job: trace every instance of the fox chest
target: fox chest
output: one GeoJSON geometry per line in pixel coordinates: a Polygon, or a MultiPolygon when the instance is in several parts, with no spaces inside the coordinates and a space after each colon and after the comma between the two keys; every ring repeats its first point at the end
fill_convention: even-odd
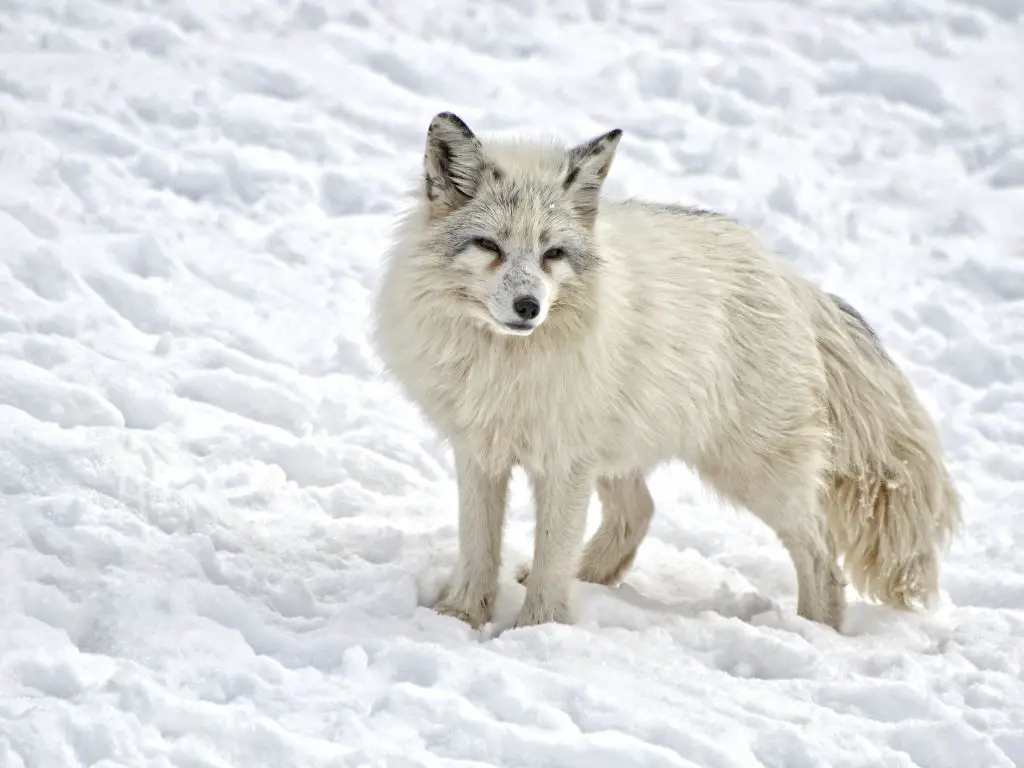
{"type": "Polygon", "coordinates": [[[601,409],[595,401],[593,382],[580,381],[578,373],[562,365],[531,365],[512,359],[466,361],[447,370],[450,375],[443,386],[444,396],[436,401],[437,415],[449,437],[458,441],[474,454],[477,460],[498,470],[517,463],[530,470],[542,471],[592,449],[588,439],[597,429],[594,419],[601,409]]]}

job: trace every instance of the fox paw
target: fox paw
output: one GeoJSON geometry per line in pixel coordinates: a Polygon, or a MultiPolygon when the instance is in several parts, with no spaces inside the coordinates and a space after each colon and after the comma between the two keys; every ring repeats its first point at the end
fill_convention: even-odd
{"type": "Polygon", "coordinates": [[[436,602],[433,608],[437,613],[455,618],[469,625],[474,629],[478,629],[489,622],[491,618],[494,600],[494,594],[475,594],[467,590],[460,590],[453,593],[445,594],[436,602]]]}
{"type": "Polygon", "coordinates": [[[572,616],[567,599],[552,601],[547,601],[532,599],[528,596],[521,609],[514,626],[516,628],[528,627],[548,623],[555,623],[568,624],[572,623],[572,616]]]}

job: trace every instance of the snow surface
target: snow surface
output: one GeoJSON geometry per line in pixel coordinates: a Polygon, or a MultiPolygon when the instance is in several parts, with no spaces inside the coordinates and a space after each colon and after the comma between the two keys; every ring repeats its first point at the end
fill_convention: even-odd
{"type": "MultiPolygon", "coordinates": [[[[429,766],[1024,767],[1024,67],[1024,4],[1019,0],[725,0],[715,2],[315,0],[2,0],[0,17],[0,767],[143,766],[154,768],[429,766]],[[419,169],[428,119],[452,108],[480,132],[549,132],[574,142],[616,126],[625,129],[609,190],[713,207],[750,223],[787,259],[861,309],[914,380],[937,419],[966,503],[966,529],[946,560],[943,601],[933,614],[909,615],[854,601],[843,636],[795,617],[795,575],[780,543],[750,514],[716,506],[682,467],[666,467],[652,478],[658,514],[624,587],[577,586],[578,623],[480,634],[427,608],[455,559],[456,493],[449,453],[390,384],[381,383],[366,336],[369,301],[392,218],[419,169]]],[[[511,574],[532,550],[532,515],[522,477],[514,487],[496,628],[512,620],[524,593],[511,574]]]]}

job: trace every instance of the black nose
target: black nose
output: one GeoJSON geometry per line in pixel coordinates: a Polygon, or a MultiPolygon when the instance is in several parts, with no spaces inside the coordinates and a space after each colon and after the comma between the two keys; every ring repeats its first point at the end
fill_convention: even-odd
{"type": "Polygon", "coordinates": [[[540,307],[539,302],[532,296],[527,295],[516,298],[513,302],[513,309],[519,316],[525,320],[533,320],[540,312],[540,307]]]}

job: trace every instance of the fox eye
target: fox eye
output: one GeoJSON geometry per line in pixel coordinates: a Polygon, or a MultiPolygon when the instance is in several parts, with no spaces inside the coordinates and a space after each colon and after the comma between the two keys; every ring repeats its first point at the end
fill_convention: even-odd
{"type": "Polygon", "coordinates": [[[544,260],[557,260],[565,258],[566,254],[565,249],[558,247],[553,247],[544,252],[543,257],[544,260]]]}
{"type": "Polygon", "coordinates": [[[494,241],[487,238],[478,237],[472,239],[471,243],[478,248],[492,253],[501,257],[502,253],[500,247],[494,241]]]}

